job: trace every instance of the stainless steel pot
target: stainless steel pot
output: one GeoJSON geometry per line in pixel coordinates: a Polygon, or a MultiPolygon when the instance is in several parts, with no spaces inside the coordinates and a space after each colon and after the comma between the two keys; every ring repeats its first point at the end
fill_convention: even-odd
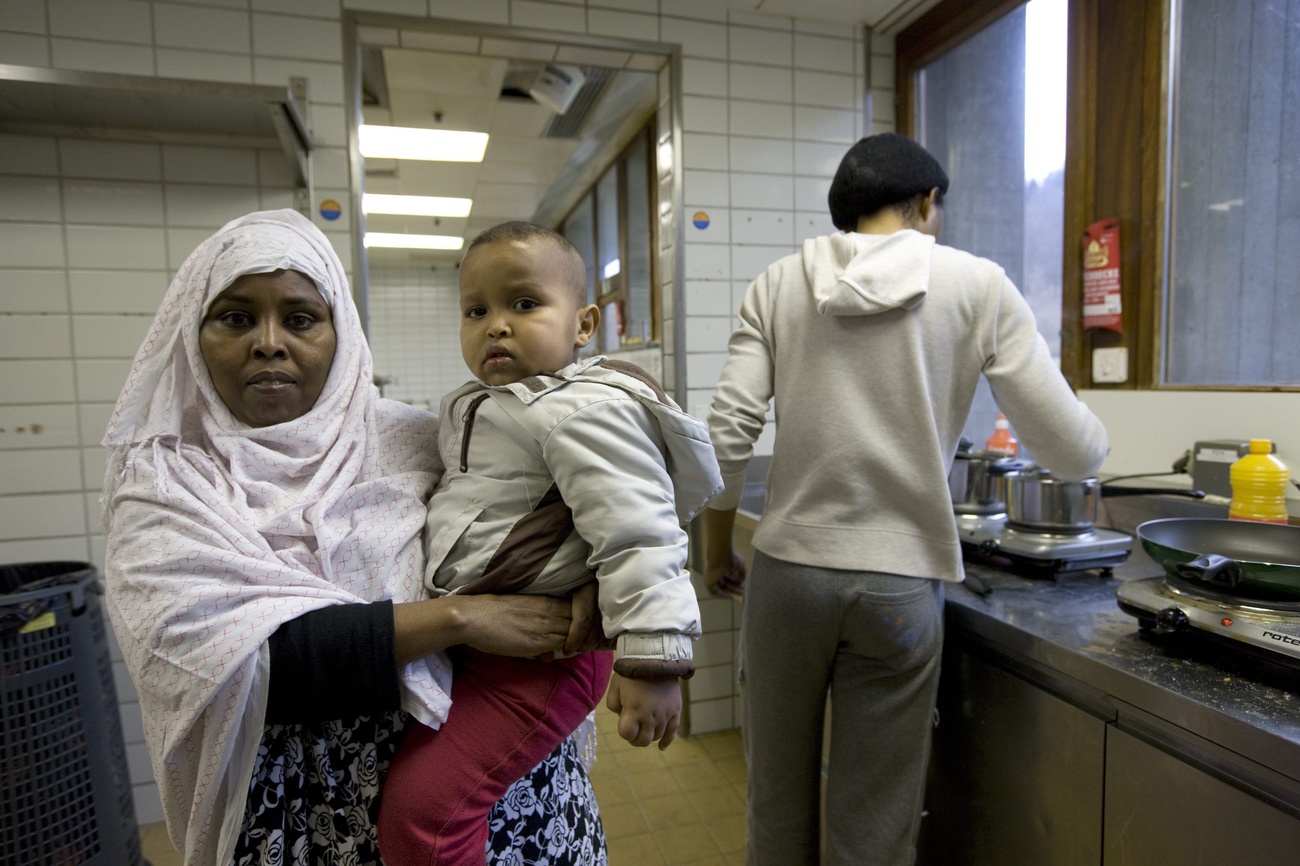
{"type": "Polygon", "coordinates": [[[961,514],[983,515],[1004,513],[1006,507],[1006,473],[1027,465],[1001,455],[971,449],[969,440],[963,439],[956,454],[948,476],[948,481],[954,512],[961,514]]]}
{"type": "Polygon", "coordinates": [[[1017,527],[1039,532],[1073,534],[1090,531],[1096,522],[1101,483],[1096,477],[1075,481],[1067,481],[1053,477],[1049,471],[1037,466],[1029,466],[1008,474],[1006,481],[1007,522],[1017,527]]]}
{"type": "Polygon", "coordinates": [[[1157,487],[1115,486],[1104,484],[1094,477],[1076,481],[1059,480],[1043,467],[1028,465],[1008,473],[1006,481],[1006,511],[1008,524],[1026,530],[1056,534],[1077,534],[1090,531],[1096,522],[1098,511],[1098,500],[1102,497],[1142,495],[1168,495],[1203,498],[1204,491],[1157,487]]]}

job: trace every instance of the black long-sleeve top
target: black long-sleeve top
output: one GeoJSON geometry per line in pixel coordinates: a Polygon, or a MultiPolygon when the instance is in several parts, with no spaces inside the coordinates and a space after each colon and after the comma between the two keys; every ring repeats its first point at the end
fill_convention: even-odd
{"type": "Polygon", "coordinates": [[[311,611],[281,625],[269,639],[270,674],[266,724],[299,724],[347,718],[399,709],[400,695],[392,601],[383,601],[367,604],[335,605],[311,611]]]}

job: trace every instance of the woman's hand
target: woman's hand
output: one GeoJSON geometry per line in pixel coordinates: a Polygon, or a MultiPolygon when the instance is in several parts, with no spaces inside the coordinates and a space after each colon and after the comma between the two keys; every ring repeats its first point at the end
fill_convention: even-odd
{"type": "Polygon", "coordinates": [[[403,664],[452,646],[464,644],[484,652],[500,655],[530,657],[560,650],[569,634],[572,619],[570,599],[528,595],[451,595],[424,601],[394,605],[397,662],[403,664]]]}
{"type": "Polygon", "coordinates": [[[722,564],[710,564],[706,566],[705,581],[711,593],[716,596],[726,598],[742,598],[747,574],[745,562],[734,550],[728,549],[729,560],[722,564]]]}
{"type": "Polygon", "coordinates": [[[735,510],[722,511],[713,509],[707,509],[697,518],[702,524],[705,553],[704,560],[704,581],[713,595],[721,597],[741,597],[748,572],[743,558],[735,551],[732,540],[735,510]]]}
{"type": "Polygon", "coordinates": [[[606,637],[603,631],[602,620],[598,604],[598,581],[592,580],[575,591],[571,597],[572,607],[572,618],[568,636],[564,644],[563,651],[569,655],[596,650],[613,650],[617,642],[606,637]]]}

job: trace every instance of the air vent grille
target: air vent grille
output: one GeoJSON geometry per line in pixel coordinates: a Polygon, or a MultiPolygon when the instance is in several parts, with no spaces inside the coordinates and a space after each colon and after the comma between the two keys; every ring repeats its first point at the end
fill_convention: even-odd
{"type": "Polygon", "coordinates": [[[555,115],[542,134],[542,138],[552,138],[565,139],[578,137],[588,117],[598,102],[601,95],[616,71],[608,68],[598,67],[581,67],[587,79],[567,111],[561,115],[555,115]]]}

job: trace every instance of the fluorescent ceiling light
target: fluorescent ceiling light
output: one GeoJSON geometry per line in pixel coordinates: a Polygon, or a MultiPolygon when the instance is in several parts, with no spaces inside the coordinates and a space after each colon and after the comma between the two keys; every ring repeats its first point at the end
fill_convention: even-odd
{"type": "Polygon", "coordinates": [[[368,248],[395,248],[460,251],[464,244],[463,237],[436,235],[425,235],[401,233],[381,233],[367,232],[364,236],[364,245],[368,248]]]}
{"type": "Polygon", "coordinates": [[[460,198],[425,196],[377,194],[365,193],[362,198],[362,210],[366,213],[439,217],[467,217],[471,212],[472,200],[467,198],[460,198]]]}
{"type": "Polygon", "coordinates": [[[360,149],[362,157],[441,161],[482,162],[488,140],[487,133],[434,129],[363,125],[360,129],[360,149]]]}

